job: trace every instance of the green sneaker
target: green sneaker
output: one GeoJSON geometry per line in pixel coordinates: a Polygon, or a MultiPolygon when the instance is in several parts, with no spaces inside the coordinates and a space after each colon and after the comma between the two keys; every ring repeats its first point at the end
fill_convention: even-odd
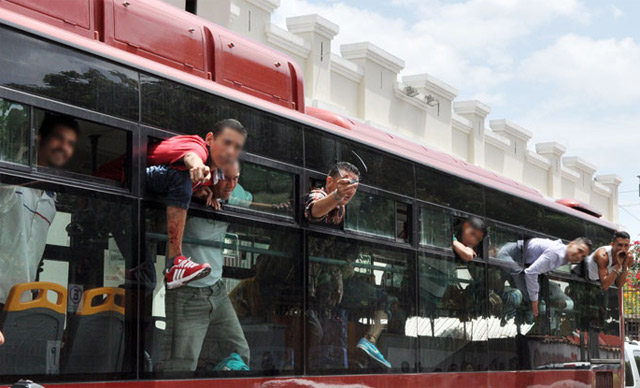
{"type": "Polygon", "coordinates": [[[221,361],[215,368],[216,371],[249,371],[249,367],[245,363],[240,355],[234,352],[228,357],[221,361]]]}

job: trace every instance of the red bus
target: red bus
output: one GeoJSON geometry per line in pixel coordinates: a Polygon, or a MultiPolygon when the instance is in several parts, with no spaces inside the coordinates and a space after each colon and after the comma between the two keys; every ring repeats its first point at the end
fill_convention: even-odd
{"type": "MultiPolygon", "coordinates": [[[[621,387],[623,333],[619,289],[602,290],[568,265],[541,277],[540,315],[534,319],[497,254],[506,244],[537,237],[567,240],[587,235],[596,246],[607,244],[616,226],[597,217],[597,211],[585,212],[548,200],[535,190],[422,145],[323,110],[304,107],[302,72],[290,58],[158,0],[1,0],[0,9],[0,327],[7,340],[0,348],[0,384],[9,385],[24,377],[50,387],[462,387],[621,387]],[[197,356],[197,365],[184,365],[166,354],[186,340],[168,335],[175,318],[167,315],[167,291],[163,282],[167,242],[163,199],[145,191],[146,150],[151,143],[179,134],[205,135],[220,118],[237,118],[249,131],[238,187],[220,212],[193,202],[188,218],[219,229],[217,238],[185,238],[185,244],[213,248],[224,264],[217,285],[230,296],[233,308],[222,317],[237,317],[250,352],[249,371],[216,371],[226,333],[214,320],[207,325],[205,341],[185,343],[197,356]],[[323,181],[336,160],[367,166],[343,224],[338,228],[309,223],[304,218],[304,194],[323,181]],[[49,168],[38,161],[38,140],[48,119],[62,116],[73,119],[79,129],[73,157],[64,168],[49,168]],[[490,230],[470,263],[457,259],[451,249],[452,237],[462,221],[471,216],[482,218],[490,230]],[[378,365],[362,355],[356,345],[375,321],[375,311],[385,311],[376,345],[391,366],[378,365]],[[328,268],[342,275],[343,300],[323,301],[311,288],[331,284],[336,278],[315,276],[328,268]],[[114,175],[105,168],[118,159],[125,168],[114,175]],[[20,282],[16,273],[23,273],[36,281],[20,282]]],[[[202,290],[185,286],[184,306],[202,290]]]]}

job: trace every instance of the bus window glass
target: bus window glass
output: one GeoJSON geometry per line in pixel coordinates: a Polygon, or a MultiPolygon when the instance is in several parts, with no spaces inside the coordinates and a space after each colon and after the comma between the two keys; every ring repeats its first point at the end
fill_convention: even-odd
{"type": "Polygon", "coordinates": [[[329,171],[338,160],[337,141],[335,137],[326,134],[322,134],[318,131],[310,129],[305,130],[305,167],[325,174],[329,172],[329,171]]]}
{"type": "Polygon", "coordinates": [[[35,182],[15,181],[4,178],[0,189],[0,265],[4,269],[0,273],[0,327],[7,341],[0,348],[0,382],[9,383],[25,376],[43,381],[62,374],[65,380],[75,380],[70,375],[92,376],[96,379],[132,377],[135,371],[136,327],[136,299],[141,286],[155,285],[155,276],[145,265],[137,265],[133,247],[135,226],[132,202],[123,198],[116,199],[94,194],[41,185],[35,182]],[[137,282],[146,279],[142,285],[137,282]]]}
{"type": "MultiPolygon", "coordinates": [[[[129,172],[129,161],[128,152],[130,141],[130,134],[123,130],[89,121],[35,108],[34,113],[34,120],[38,142],[36,156],[39,167],[44,171],[54,173],[59,170],[90,176],[104,180],[108,180],[120,186],[125,186],[129,172]],[[52,165],[45,162],[39,152],[43,152],[42,144],[47,141],[48,136],[53,139],[56,135],[56,127],[62,127],[71,128],[75,126],[77,131],[73,147],[73,154],[66,164],[57,169],[51,169],[52,165]]],[[[60,141],[56,142],[60,146],[60,141]]]]}
{"type": "Polygon", "coordinates": [[[76,106],[127,119],[137,120],[139,108],[138,99],[138,73],[132,70],[38,38],[3,27],[0,31],[0,52],[6,53],[0,59],[0,84],[27,92],[55,99],[76,106]]]}
{"type": "Polygon", "coordinates": [[[395,232],[396,226],[394,218],[396,213],[396,202],[390,199],[358,190],[356,194],[347,207],[344,229],[387,238],[392,239],[396,237],[395,232]]]}
{"type": "Polygon", "coordinates": [[[409,324],[415,310],[414,293],[410,290],[414,280],[411,275],[412,256],[405,251],[381,247],[355,240],[344,240],[333,236],[310,235],[308,239],[308,272],[309,296],[306,326],[307,364],[311,373],[329,374],[380,373],[406,373],[415,372],[415,325],[409,324]],[[375,349],[379,350],[379,355],[374,357],[375,349]]]}
{"type": "MultiPolygon", "coordinates": [[[[299,250],[299,235],[293,230],[273,226],[263,227],[217,219],[215,214],[189,215],[184,232],[183,253],[196,262],[208,261],[213,269],[208,276],[169,291],[161,281],[144,304],[146,333],[144,347],[151,359],[144,371],[166,378],[205,376],[235,376],[239,373],[257,376],[302,373],[302,283],[299,250]]],[[[167,267],[166,246],[167,240],[164,210],[147,209],[147,255],[153,258],[157,277],[167,267]]]]}
{"type": "Polygon", "coordinates": [[[541,232],[544,231],[543,218],[543,207],[532,202],[522,199],[518,197],[490,189],[485,189],[485,196],[487,217],[496,220],[517,226],[521,226],[532,230],[541,232]]]}
{"type": "Polygon", "coordinates": [[[433,207],[420,207],[420,245],[442,248],[450,248],[453,233],[452,228],[452,217],[445,210],[433,207]]]}
{"type": "Polygon", "coordinates": [[[293,218],[295,214],[294,207],[294,175],[248,162],[241,162],[241,172],[238,184],[233,191],[228,201],[230,205],[242,208],[249,208],[260,211],[293,218]]]}
{"type": "Polygon", "coordinates": [[[550,323],[550,335],[565,343],[565,348],[570,348],[570,354],[575,354],[576,358],[572,359],[568,355],[564,358],[556,362],[587,361],[584,346],[581,350],[581,344],[587,343],[594,338],[589,336],[590,316],[590,305],[587,285],[581,282],[573,281],[549,280],[548,285],[548,315],[550,323]]]}
{"type": "Polygon", "coordinates": [[[488,329],[486,317],[485,264],[473,262],[465,263],[449,254],[420,253],[418,260],[418,290],[420,307],[418,316],[410,323],[417,328],[419,341],[419,364],[422,372],[464,372],[483,371],[489,368],[487,357],[487,337],[488,329]]]}
{"type": "Polygon", "coordinates": [[[474,214],[484,216],[485,210],[484,191],[483,187],[474,183],[422,166],[416,166],[416,195],[418,199],[428,202],[460,210],[474,214]]]}
{"type": "MultiPolygon", "coordinates": [[[[634,351],[633,352],[634,362],[638,371],[640,371],[640,351],[636,350],[634,351]]],[[[631,369],[631,367],[628,368],[631,369]]],[[[625,365],[626,367],[626,364],[625,365]]]]}
{"type": "Polygon", "coordinates": [[[5,162],[25,165],[29,165],[29,156],[30,134],[29,130],[30,122],[30,110],[28,106],[4,99],[0,97],[0,162],[5,162]]]}
{"type": "Polygon", "coordinates": [[[577,237],[585,235],[585,223],[580,219],[558,211],[547,209],[545,209],[545,216],[544,220],[545,224],[545,233],[563,239],[570,241],[577,237]]]}
{"type": "Polygon", "coordinates": [[[179,132],[199,135],[203,137],[212,130],[215,123],[222,119],[231,118],[239,120],[249,132],[245,148],[248,152],[278,160],[296,165],[302,165],[302,129],[297,125],[205,92],[165,80],[142,74],[141,78],[142,98],[141,110],[142,114],[141,118],[144,123],[179,132]]]}

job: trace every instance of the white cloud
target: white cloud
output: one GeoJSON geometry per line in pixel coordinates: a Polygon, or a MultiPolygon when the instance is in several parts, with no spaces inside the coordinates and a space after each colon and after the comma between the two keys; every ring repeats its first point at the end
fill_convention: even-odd
{"type": "Polygon", "coordinates": [[[614,18],[618,18],[624,15],[624,12],[620,9],[614,5],[611,5],[611,12],[614,18]]]}
{"type": "Polygon", "coordinates": [[[573,104],[594,104],[598,108],[623,105],[636,104],[640,98],[640,45],[631,38],[617,39],[597,39],[571,34],[558,38],[556,42],[547,48],[533,53],[521,63],[520,74],[528,80],[546,84],[559,99],[555,103],[566,104],[568,108],[573,104]]]}
{"type": "Polygon", "coordinates": [[[339,53],[339,44],[369,41],[405,60],[406,68],[402,74],[429,73],[458,88],[464,96],[481,95],[493,96],[491,103],[501,103],[505,98],[497,98],[501,92],[490,91],[511,80],[515,61],[509,53],[509,46],[519,39],[530,34],[541,25],[559,17],[585,22],[589,21],[589,14],[580,0],[542,0],[533,2],[529,0],[469,0],[462,2],[453,2],[441,0],[397,0],[393,4],[401,15],[411,12],[406,18],[386,15],[378,12],[352,6],[342,1],[317,3],[306,0],[282,0],[280,8],[274,14],[273,22],[286,28],[286,17],[317,13],[339,25],[340,32],[333,42],[332,51],[339,53]],[[413,25],[407,20],[417,20],[413,25]]]}

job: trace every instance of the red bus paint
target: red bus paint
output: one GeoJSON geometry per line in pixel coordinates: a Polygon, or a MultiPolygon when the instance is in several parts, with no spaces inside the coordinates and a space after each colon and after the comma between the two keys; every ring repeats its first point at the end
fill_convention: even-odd
{"type": "Polygon", "coordinates": [[[601,218],[602,214],[599,210],[590,205],[580,201],[573,199],[564,198],[566,199],[562,199],[556,200],[556,203],[578,210],[597,218],[601,218]]]}
{"type": "Polygon", "coordinates": [[[306,377],[250,378],[241,378],[233,379],[229,378],[188,380],[144,380],[109,382],[96,382],[63,384],[47,383],[46,388],[64,387],[85,388],[210,388],[334,388],[342,387],[349,388],[408,388],[412,387],[489,388],[522,388],[526,387],[545,388],[590,388],[594,386],[598,372],[587,370],[550,370],[546,371],[498,372],[438,373],[427,374],[375,375],[320,376],[306,377]]]}

